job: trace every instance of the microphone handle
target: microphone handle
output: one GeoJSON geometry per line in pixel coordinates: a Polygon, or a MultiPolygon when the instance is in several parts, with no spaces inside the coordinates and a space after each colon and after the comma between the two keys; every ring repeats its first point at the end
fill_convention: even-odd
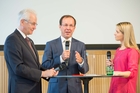
{"type": "Polygon", "coordinates": [[[108,58],[110,61],[111,57],[112,56],[107,56],[107,60],[108,58]]]}
{"type": "Polygon", "coordinates": [[[66,45],[65,50],[69,50],[69,46],[67,46],[66,45]]]}
{"type": "Polygon", "coordinates": [[[60,68],[58,67],[54,69],[56,71],[60,71],[60,68]]]}
{"type": "Polygon", "coordinates": [[[66,66],[68,66],[68,60],[70,59],[67,59],[65,60],[66,66]]]}
{"type": "MultiPolygon", "coordinates": [[[[65,60],[66,66],[68,66],[68,63],[69,59],[67,59],[65,60]]],[[[65,48],[65,50],[69,50],[69,45],[66,45],[65,48]]]]}

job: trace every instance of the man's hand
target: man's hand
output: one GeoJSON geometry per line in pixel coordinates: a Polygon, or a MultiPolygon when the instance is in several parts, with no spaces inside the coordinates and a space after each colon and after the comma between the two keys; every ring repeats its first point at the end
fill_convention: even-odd
{"type": "Polygon", "coordinates": [[[52,77],[57,75],[58,73],[58,71],[55,71],[53,67],[52,69],[47,69],[49,70],[42,71],[42,73],[41,77],[52,77]]]}
{"type": "Polygon", "coordinates": [[[75,51],[75,56],[77,63],[81,64],[83,61],[83,59],[77,51],[75,51]]]}
{"type": "Polygon", "coordinates": [[[65,60],[69,58],[70,56],[70,51],[68,50],[64,50],[66,51],[63,51],[62,55],[62,59],[65,60]]]}

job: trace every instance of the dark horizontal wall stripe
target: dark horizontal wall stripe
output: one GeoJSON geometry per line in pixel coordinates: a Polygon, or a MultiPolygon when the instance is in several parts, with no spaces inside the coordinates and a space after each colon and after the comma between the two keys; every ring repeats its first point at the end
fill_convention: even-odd
{"type": "MultiPolygon", "coordinates": [[[[89,50],[108,50],[106,49],[112,50],[116,49],[121,45],[117,44],[86,44],[86,49],[89,50]]],[[[44,50],[45,49],[45,45],[35,45],[38,51],[39,50],[44,50]]],[[[0,45],[0,51],[3,51],[3,45],[0,45]]],[[[138,44],[138,45],[140,49],[140,44],[138,44]]]]}
{"type": "Polygon", "coordinates": [[[108,49],[113,50],[119,47],[121,45],[117,44],[86,44],[86,49],[89,50],[104,50],[108,49]]]}

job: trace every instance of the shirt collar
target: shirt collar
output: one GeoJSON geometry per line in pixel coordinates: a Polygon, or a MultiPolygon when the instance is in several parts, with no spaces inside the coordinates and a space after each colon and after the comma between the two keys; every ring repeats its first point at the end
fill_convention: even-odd
{"type": "Polygon", "coordinates": [[[66,41],[66,40],[71,42],[72,38],[71,36],[69,39],[65,39],[62,35],[61,37],[61,41],[62,43],[66,41]]]}
{"type": "Polygon", "coordinates": [[[23,37],[25,40],[26,36],[21,30],[17,28],[17,29],[23,37]]]}

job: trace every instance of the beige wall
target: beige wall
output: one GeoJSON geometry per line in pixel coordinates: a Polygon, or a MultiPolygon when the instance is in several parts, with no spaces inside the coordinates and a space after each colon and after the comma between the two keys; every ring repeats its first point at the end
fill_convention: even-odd
{"type": "MultiPolygon", "coordinates": [[[[87,50],[88,57],[88,61],[90,70],[89,70],[88,74],[105,74],[105,66],[106,54],[107,50],[87,50]]],[[[94,78],[90,81],[89,86],[89,93],[108,93],[109,86],[110,82],[110,78],[94,78]]],[[[8,87],[8,74],[6,64],[4,58],[3,51],[1,51],[0,54],[0,76],[1,74],[0,79],[0,93],[7,93],[8,87]]],[[[43,93],[46,93],[48,84],[48,82],[47,82],[42,79],[42,89],[43,93]]],[[[42,59],[43,51],[38,51],[40,60],[41,63],[42,61],[42,59]]],[[[137,93],[140,93],[140,89],[138,89],[139,86],[140,88],[140,79],[138,82],[137,88],[137,93]]],[[[112,50],[111,51],[112,55],[112,59],[114,56],[114,52],[116,51],[112,50]]]]}

